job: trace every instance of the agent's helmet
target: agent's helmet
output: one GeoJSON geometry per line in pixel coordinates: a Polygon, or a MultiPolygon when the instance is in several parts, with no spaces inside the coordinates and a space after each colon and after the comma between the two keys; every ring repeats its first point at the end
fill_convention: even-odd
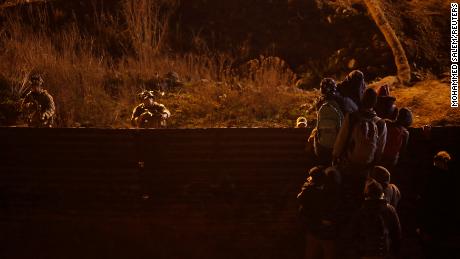
{"type": "Polygon", "coordinates": [[[32,74],[29,78],[29,83],[34,86],[36,85],[40,86],[42,85],[44,81],[40,74],[32,74]]]}
{"type": "Polygon", "coordinates": [[[337,88],[337,86],[335,80],[331,78],[324,78],[321,82],[320,86],[321,94],[325,95],[329,95],[335,92],[337,88]]]}
{"type": "Polygon", "coordinates": [[[164,95],[164,92],[158,91],[151,91],[145,90],[138,94],[139,99],[143,101],[151,98],[153,99],[158,98],[164,95]]]}

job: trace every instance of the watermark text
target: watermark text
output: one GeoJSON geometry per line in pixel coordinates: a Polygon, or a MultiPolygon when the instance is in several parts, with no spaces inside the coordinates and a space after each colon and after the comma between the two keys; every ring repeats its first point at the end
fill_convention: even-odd
{"type": "Polygon", "coordinates": [[[451,103],[451,107],[458,108],[458,69],[459,55],[458,44],[459,44],[458,40],[459,20],[458,13],[459,5],[456,3],[451,3],[451,64],[451,103]]]}

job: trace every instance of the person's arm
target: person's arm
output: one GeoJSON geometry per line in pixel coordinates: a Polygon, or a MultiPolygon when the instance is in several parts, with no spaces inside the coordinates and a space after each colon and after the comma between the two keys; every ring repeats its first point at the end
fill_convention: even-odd
{"type": "Polygon", "coordinates": [[[344,112],[347,113],[352,113],[358,111],[358,107],[354,101],[347,97],[344,97],[344,112]]]}
{"type": "Polygon", "coordinates": [[[297,196],[297,199],[299,203],[299,212],[302,218],[303,217],[308,217],[308,214],[312,211],[308,210],[310,209],[308,205],[310,203],[309,199],[311,195],[309,195],[309,189],[310,191],[308,179],[303,185],[300,192],[297,196]]]}
{"type": "Polygon", "coordinates": [[[399,202],[401,199],[401,193],[397,186],[393,184],[389,185],[391,186],[393,193],[393,201],[392,201],[394,205],[395,209],[397,209],[399,202]]]}
{"type": "Polygon", "coordinates": [[[343,154],[345,150],[349,138],[351,123],[351,115],[347,114],[337,136],[333,149],[333,159],[335,160],[341,157],[343,154]]]}
{"type": "Polygon", "coordinates": [[[403,132],[403,141],[402,146],[400,150],[400,156],[406,152],[408,144],[409,138],[409,133],[407,129],[404,129],[403,132]]]}
{"type": "Polygon", "coordinates": [[[140,105],[136,106],[133,110],[131,120],[131,122],[132,126],[137,127],[137,121],[138,117],[142,114],[142,110],[143,110],[141,106],[140,105]]]}
{"type": "Polygon", "coordinates": [[[45,94],[47,99],[47,106],[42,115],[42,120],[45,120],[54,116],[55,114],[55,104],[53,98],[50,94],[46,92],[45,94]]]}
{"type": "Polygon", "coordinates": [[[400,250],[402,237],[402,234],[400,222],[398,215],[394,207],[390,205],[388,205],[389,211],[389,227],[391,242],[392,245],[391,250],[393,254],[398,254],[400,250]]]}
{"type": "Polygon", "coordinates": [[[31,101],[31,93],[29,92],[22,100],[20,103],[20,108],[21,112],[25,112],[30,108],[31,104],[30,105],[31,101]]]}
{"type": "Polygon", "coordinates": [[[163,119],[166,119],[170,117],[171,115],[170,111],[163,105],[162,104],[163,110],[162,115],[163,119]]]}
{"type": "Polygon", "coordinates": [[[309,184],[308,179],[302,186],[301,190],[297,196],[297,198],[300,202],[301,201],[303,200],[305,196],[305,192],[308,188],[309,184]]]}
{"type": "Polygon", "coordinates": [[[375,153],[374,162],[374,163],[378,164],[381,160],[385,147],[387,138],[387,129],[385,121],[382,118],[378,123],[379,136],[377,144],[377,149],[375,153]]]}

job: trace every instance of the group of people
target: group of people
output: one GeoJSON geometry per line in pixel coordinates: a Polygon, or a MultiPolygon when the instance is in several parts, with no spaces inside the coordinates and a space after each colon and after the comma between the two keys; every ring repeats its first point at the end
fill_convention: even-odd
{"type": "MultiPolygon", "coordinates": [[[[389,87],[385,85],[381,86],[377,93],[373,88],[368,88],[364,80],[364,74],[356,69],[350,73],[342,82],[338,83],[332,78],[323,79],[320,86],[321,95],[314,105],[317,113],[317,124],[308,141],[312,150],[322,164],[332,161],[341,164],[345,163],[361,165],[365,166],[372,163],[380,163],[386,167],[394,167],[407,146],[409,135],[407,128],[412,124],[412,112],[406,108],[398,109],[395,104],[396,98],[390,95],[389,87]]],[[[297,123],[302,124],[303,120],[299,119],[297,123]]]]}
{"type": "MultiPolygon", "coordinates": [[[[44,79],[38,74],[34,74],[30,76],[29,81],[30,89],[21,100],[20,105],[20,110],[25,121],[29,127],[51,128],[55,126],[56,114],[56,107],[53,98],[43,86],[44,79]]],[[[131,125],[138,128],[164,128],[167,124],[167,120],[171,115],[170,111],[161,103],[155,101],[163,95],[164,95],[164,92],[157,90],[154,91],[144,90],[137,96],[142,102],[134,108],[131,118],[131,125]]]]}
{"type": "Polygon", "coordinates": [[[404,153],[409,139],[409,133],[407,129],[412,124],[412,115],[410,110],[406,108],[398,109],[395,104],[396,99],[390,95],[389,87],[384,85],[377,91],[367,86],[362,72],[354,70],[339,84],[332,78],[323,79],[320,86],[321,96],[315,104],[317,115],[317,123],[308,140],[308,144],[320,165],[309,170],[307,179],[297,197],[300,203],[300,215],[306,229],[306,258],[317,258],[318,254],[322,254],[324,258],[336,258],[337,254],[342,258],[385,258],[398,253],[401,242],[401,227],[397,211],[401,195],[397,186],[391,183],[391,173],[404,153]]]}

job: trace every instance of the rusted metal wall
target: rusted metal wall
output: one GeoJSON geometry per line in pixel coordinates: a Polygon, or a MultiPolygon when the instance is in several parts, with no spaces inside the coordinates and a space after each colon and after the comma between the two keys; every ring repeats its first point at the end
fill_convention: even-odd
{"type": "MultiPolygon", "coordinates": [[[[0,258],[302,258],[303,246],[302,232],[296,218],[297,205],[295,197],[305,177],[305,170],[315,162],[303,151],[309,130],[297,129],[212,129],[156,130],[64,129],[0,128],[0,145],[0,258]]],[[[459,141],[458,128],[434,128],[430,138],[425,137],[419,128],[411,130],[410,157],[403,162],[408,178],[423,171],[435,151],[445,148],[456,154],[459,141]]]]}

